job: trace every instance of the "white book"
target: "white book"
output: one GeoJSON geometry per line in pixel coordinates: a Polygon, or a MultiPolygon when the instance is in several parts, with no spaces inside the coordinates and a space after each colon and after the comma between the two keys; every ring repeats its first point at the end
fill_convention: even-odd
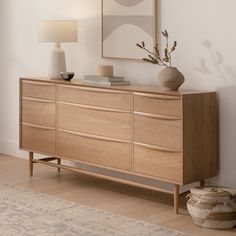
{"type": "Polygon", "coordinates": [[[108,81],[98,81],[84,80],[83,83],[88,84],[95,84],[99,85],[112,86],[123,86],[130,85],[130,81],[112,81],[114,82],[110,81],[112,82],[108,81]]]}
{"type": "Polygon", "coordinates": [[[85,75],[84,78],[84,80],[95,81],[101,81],[108,82],[112,82],[117,81],[122,82],[126,79],[123,77],[115,76],[111,77],[107,77],[92,75],[85,75]]]}

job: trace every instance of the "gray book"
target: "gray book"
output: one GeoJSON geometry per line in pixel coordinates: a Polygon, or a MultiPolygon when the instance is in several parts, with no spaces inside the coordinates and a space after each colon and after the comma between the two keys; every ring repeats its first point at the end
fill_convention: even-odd
{"type": "Polygon", "coordinates": [[[98,81],[111,82],[122,82],[126,79],[123,77],[114,76],[112,77],[107,77],[92,75],[85,75],[84,78],[84,80],[94,81],[98,81]]]}
{"type": "Polygon", "coordinates": [[[112,86],[123,86],[130,85],[130,81],[97,81],[87,80],[83,80],[83,83],[88,84],[95,84],[99,85],[112,86]]]}

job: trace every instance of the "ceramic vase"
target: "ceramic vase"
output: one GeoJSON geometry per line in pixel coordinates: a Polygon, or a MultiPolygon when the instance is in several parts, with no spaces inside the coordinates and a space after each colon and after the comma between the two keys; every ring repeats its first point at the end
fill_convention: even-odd
{"type": "Polygon", "coordinates": [[[55,47],[51,52],[50,62],[49,67],[49,78],[52,79],[62,79],[60,73],[61,72],[66,72],[66,68],[65,53],[61,48],[60,43],[55,43],[55,47]]]}
{"type": "Polygon", "coordinates": [[[160,83],[166,90],[173,91],[177,91],[179,88],[184,82],[185,81],[184,76],[176,67],[166,67],[160,72],[158,78],[160,83]]]}

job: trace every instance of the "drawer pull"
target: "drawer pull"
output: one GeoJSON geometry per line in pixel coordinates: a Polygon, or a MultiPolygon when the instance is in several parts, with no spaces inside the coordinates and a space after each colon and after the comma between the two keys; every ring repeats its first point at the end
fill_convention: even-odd
{"type": "Polygon", "coordinates": [[[22,122],[22,125],[25,126],[26,126],[38,129],[47,130],[55,130],[55,128],[51,127],[44,126],[31,124],[29,123],[22,122]]]}
{"type": "Polygon", "coordinates": [[[90,138],[98,140],[108,141],[112,142],[127,143],[131,143],[130,141],[118,139],[112,138],[101,136],[89,134],[82,133],[80,132],[70,131],[62,129],[59,129],[59,131],[70,134],[83,137],[88,138],[90,138]]]}
{"type": "Polygon", "coordinates": [[[152,98],[167,100],[179,100],[182,99],[178,96],[170,96],[158,94],[154,94],[142,93],[136,93],[135,91],[134,95],[145,97],[152,98]]]}
{"type": "Polygon", "coordinates": [[[27,84],[25,83],[29,84],[43,86],[54,86],[54,84],[52,84],[44,82],[31,81],[25,80],[23,78],[23,84],[27,84]]]}
{"type": "Polygon", "coordinates": [[[174,149],[172,149],[164,147],[151,145],[137,142],[134,142],[134,144],[139,146],[154,150],[161,151],[165,152],[180,153],[181,151],[174,149]]]}
{"type": "Polygon", "coordinates": [[[147,113],[143,112],[136,112],[135,110],[134,114],[136,115],[152,118],[166,120],[180,120],[181,118],[177,116],[176,116],[160,115],[147,113]]]}
{"type": "Polygon", "coordinates": [[[53,100],[40,99],[36,98],[26,97],[22,97],[22,100],[35,101],[35,102],[46,103],[55,103],[55,101],[53,100]]]}
{"type": "Polygon", "coordinates": [[[123,94],[130,94],[130,92],[114,90],[109,89],[111,88],[107,89],[96,88],[86,87],[87,86],[82,87],[80,84],[80,86],[76,86],[62,85],[58,85],[58,87],[65,88],[75,89],[80,90],[92,92],[108,93],[123,94]]]}
{"type": "Polygon", "coordinates": [[[122,110],[118,109],[108,108],[95,106],[85,105],[72,103],[64,102],[58,102],[58,104],[60,104],[72,106],[86,109],[93,110],[102,111],[113,112],[126,113],[130,113],[130,111],[126,110],[122,110]]]}

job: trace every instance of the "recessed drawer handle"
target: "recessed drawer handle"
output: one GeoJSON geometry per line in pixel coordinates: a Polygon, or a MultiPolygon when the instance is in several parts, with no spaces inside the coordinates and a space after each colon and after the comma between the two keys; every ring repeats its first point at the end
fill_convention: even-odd
{"type": "Polygon", "coordinates": [[[161,115],[146,113],[142,112],[136,112],[135,110],[134,114],[136,115],[152,118],[166,120],[181,120],[181,118],[177,116],[173,116],[161,115]]]}
{"type": "Polygon", "coordinates": [[[58,87],[65,88],[75,89],[80,90],[92,92],[108,93],[119,94],[131,94],[130,92],[114,90],[106,89],[94,88],[86,87],[76,86],[62,85],[58,85],[58,87]]]}
{"type": "Polygon", "coordinates": [[[45,126],[37,125],[32,124],[23,122],[22,125],[25,126],[38,129],[45,130],[55,130],[55,128],[45,126]]]}
{"type": "Polygon", "coordinates": [[[118,139],[112,138],[101,136],[95,135],[84,133],[79,132],[75,131],[71,131],[62,129],[59,129],[59,131],[70,134],[83,137],[88,138],[99,140],[114,142],[125,143],[131,143],[131,141],[118,139]]]}
{"type": "Polygon", "coordinates": [[[29,81],[23,80],[22,83],[25,84],[29,84],[43,86],[52,86],[53,88],[54,84],[53,84],[42,82],[29,81]]]}
{"type": "Polygon", "coordinates": [[[158,94],[154,94],[142,93],[136,93],[135,91],[134,95],[145,97],[152,98],[160,99],[165,100],[179,100],[182,98],[175,96],[170,96],[158,94]]]}
{"type": "Polygon", "coordinates": [[[161,151],[165,152],[180,153],[181,151],[174,149],[172,149],[164,147],[151,145],[137,142],[134,142],[134,144],[139,146],[154,150],[161,151]]]}
{"type": "Polygon", "coordinates": [[[55,103],[55,101],[53,100],[40,99],[36,98],[26,97],[22,97],[23,100],[33,101],[43,103],[55,103]]]}
{"type": "Polygon", "coordinates": [[[132,113],[128,110],[124,110],[109,108],[95,106],[85,105],[72,103],[64,102],[58,102],[58,104],[66,105],[71,106],[87,109],[91,110],[102,111],[112,112],[127,113],[132,113]]]}

